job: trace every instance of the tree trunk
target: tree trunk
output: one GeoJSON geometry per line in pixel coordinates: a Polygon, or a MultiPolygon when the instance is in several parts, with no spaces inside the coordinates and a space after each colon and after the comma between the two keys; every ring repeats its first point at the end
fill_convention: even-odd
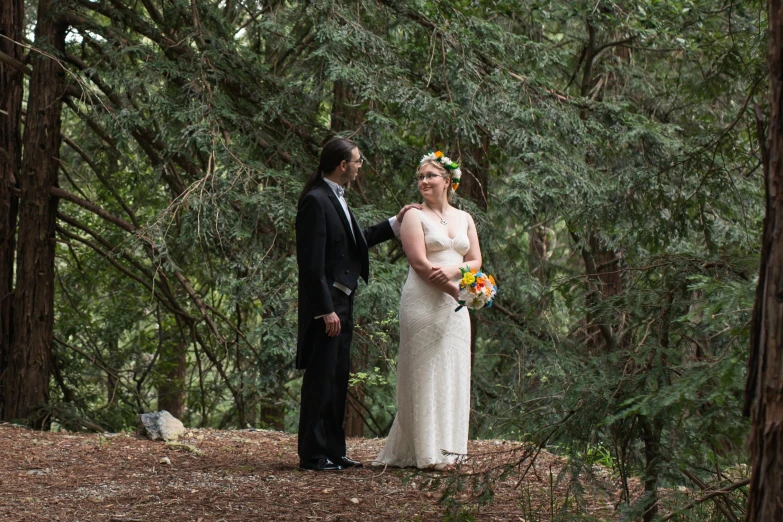
{"type": "MultiPolygon", "coordinates": [[[[363,437],[365,424],[364,417],[365,383],[359,383],[350,388],[347,400],[347,404],[345,412],[344,427],[345,433],[347,437],[363,437]]],[[[351,364],[351,372],[355,373],[363,371],[367,371],[369,352],[366,343],[359,343],[358,348],[359,357],[353,357],[351,364]]]]}
{"type": "MultiPolygon", "coordinates": [[[[12,191],[16,185],[21,164],[21,119],[23,88],[23,72],[11,67],[4,63],[0,63],[0,418],[3,418],[5,391],[5,377],[12,338],[11,328],[12,322],[13,284],[16,222],[18,202],[12,191]]],[[[22,47],[8,39],[21,42],[23,34],[24,18],[24,0],[4,0],[0,9],[0,33],[8,38],[0,38],[0,51],[20,62],[23,60],[22,47]]]]}
{"type": "Polygon", "coordinates": [[[644,481],[644,507],[643,522],[651,522],[656,518],[658,511],[658,501],[657,488],[660,460],[660,442],[662,427],[662,423],[640,416],[640,422],[644,445],[645,460],[644,481]]]}
{"type": "Polygon", "coordinates": [[[187,345],[182,341],[170,345],[161,358],[159,364],[163,378],[158,387],[158,410],[165,410],[175,417],[182,418],[185,400],[185,381],[187,365],[187,345]]]}
{"type": "MultiPolygon", "coordinates": [[[[348,85],[342,81],[336,81],[333,90],[333,104],[331,114],[331,131],[335,133],[359,129],[364,118],[365,110],[361,107],[356,106],[356,96],[348,85]]],[[[350,389],[346,404],[343,426],[347,437],[362,437],[364,433],[364,427],[363,410],[365,394],[364,385],[360,383],[350,389]]],[[[350,372],[354,373],[365,370],[367,363],[367,347],[360,344],[359,349],[359,361],[352,355],[350,372]]],[[[354,187],[362,196],[365,183],[366,173],[364,169],[360,169],[358,178],[355,183],[354,187]]],[[[371,158],[365,169],[374,163],[371,158]]]]}
{"type": "MultiPolygon", "coordinates": [[[[489,136],[483,135],[480,143],[471,146],[470,158],[461,165],[462,175],[460,185],[458,189],[458,194],[462,197],[472,200],[477,206],[483,210],[488,209],[487,193],[488,195],[488,161],[486,157],[489,146],[489,136]]],[[[450,155],[453,159],[454,154],[450,155]]]]}
{"type": "MultiPolygon", "coordinates": [[[[470,158],[461,165],[462,175],[458,191],[461,197],[469,198],[480,208],[486,212],[488,205],[488,166],[487,153],[489,146],[489,139],[488,135],[483,135],[481,140],[478,144],[471,146],[470,158]]],[[[470,348],[471,356],[471,371],[475,360],[476,342],[478,331],[478,321],[475,314],[470,314],[471,334],[470,348]]]]}
{"type": "MultiPolygon", "coordinates": [[[[27,418],[32,425],[40,426],[44,418],[40,412],[48,400],[53,328],[55,229],[56,199],[50,196],[50,188],[57,185],[58,157],[60,143],[61,111],[65,72],[57,62],[39,53],[34,53],[27,117],[23,142],[24,154],[19,179],[20,197],[16,284],[13,305],[13,339],[8,359],[4,420],[27,418]]],[[[50,52],[63,52],[66,26],[57,20],[55,0],[40,0],[38,7],[38,18],[35,31],[35,46],[50,52]]]]}
{"type": "Polygon", "coordinates": [[[275,402],[263,405],[260,410],[260,426],[267,429],[272,429],[280,431],[284,430],[285,426],[285,409],[283,405],[283,399],[276,397],[270,397],[275,402]]]}
{"type": "MultiPolygon", "coordinates": [[[[608,249],[603,241],[599,239],[595,231],[589,235],[588,245],[595,265],[594,277],[588,274],[588,307],[597,306],[604,300],[613,296],[620,296],[623,292],[623,283],[620,268],[620,257],[613,249],[608,249]]],[[[599,352],[608,347],[601,333],[601,322],[606,322],[607,318],[600,313],[598,318],[592,312],[588,310],[587,317],[587,346],[591,353],[599,352]]],[[[616,331],[616,325],[613,320],[608,326],[616,331]]]]}
{"type": "MultiPolygon", "coordinates": [[[[770,100],[769,153],[765,154],[766,214],[764,222],[760,275],[754,308],[751,335],[751,355],[749,361],[748,384],[746,388],[746,413],[749,408],[752,421],[750,444],[752,469],[746,521],[755,522],[783,520],[783,156],[783,35],[783,0],[769,0],[769,46],[770,100]]],[[[760,136],[762,148],[766,146],[764,138],[760,136]]]]}

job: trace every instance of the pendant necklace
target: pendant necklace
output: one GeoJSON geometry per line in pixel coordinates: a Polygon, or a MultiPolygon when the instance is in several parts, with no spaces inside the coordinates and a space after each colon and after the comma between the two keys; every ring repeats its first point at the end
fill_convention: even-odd
{"type": "Polygon", "coordinates": [[[434,209],[427,204],[427,207],[435,213],[440,219],[440,224],[444,226],[447,226],[447,222],[445,219],[445,211],[443,214],[439,215],[438,214],[434,209]]]}

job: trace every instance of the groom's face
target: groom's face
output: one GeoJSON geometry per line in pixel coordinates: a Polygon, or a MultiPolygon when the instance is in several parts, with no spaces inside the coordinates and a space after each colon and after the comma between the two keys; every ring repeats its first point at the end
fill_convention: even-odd
{"type": "Polygon", "coordinates": [[[353,182],[357,179],[359,170],[361,167],[361,154],[358,148],[354,148],[352,151],[352,157],[350,162],[346,162],[346,171],[345,176],[347,182],[353,182]]]}

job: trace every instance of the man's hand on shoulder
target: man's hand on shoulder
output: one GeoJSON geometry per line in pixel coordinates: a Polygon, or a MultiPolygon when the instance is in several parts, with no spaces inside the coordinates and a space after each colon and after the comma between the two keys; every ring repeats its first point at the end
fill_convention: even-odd
{"type": "Polygon", "coordinates": [[[423,205],[416,203],[413,204],[409,204],[404,206],[399,212],[396,216],[397,221],[401,223],[403,222],[403,218],[405,214],[409,210],[413,208],[421,210],[422,206],[423,205]]]}

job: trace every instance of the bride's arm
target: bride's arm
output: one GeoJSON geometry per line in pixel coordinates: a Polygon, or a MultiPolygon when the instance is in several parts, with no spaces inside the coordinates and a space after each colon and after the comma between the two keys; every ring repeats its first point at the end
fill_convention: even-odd
{"type": "MultiPolygon", "coordinates": [[[[404,251],[406,255],[410,265],[423,281],[428,281],[433,266],[426,256],[426,248],[424,240],[424,234],[419,214],[415,212],[409,212],[401,225],[400,235],[404,251]]],[[[449,281],[445,281],[431,284],[446,293],[456,298],[459,292],[458,285],[449,281]]]]}
{"type": "Polygon", "coordinates": [[[476,227],[472,217],[466,213],[468,224],[467,234],[469,241],[469,249],[466,253],[463,261],[460,265],[456,266],[435,267],[428,277],[428,281],[433,284],[443,283],[445,281],[449,281],[460,276],[461,269],[480,270],[482,265],[482,257],[476,227]]]}

